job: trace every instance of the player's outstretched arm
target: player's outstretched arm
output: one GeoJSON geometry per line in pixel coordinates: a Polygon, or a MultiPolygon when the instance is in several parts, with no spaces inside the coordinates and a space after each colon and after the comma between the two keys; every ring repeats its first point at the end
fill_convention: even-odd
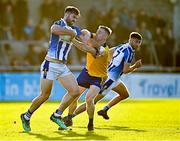
{"type": "Polygon", "coordinates": [[[96,56],[97,52],[95,48],[91,47],[90,47],[82,42],[81,42],[74,38],[73,40],[72,38],[72,41],[73,45],[84,52],[88,52],[92,54],[94,56],[96,56]]]}
{"type": "Polygon", "coordinates": [[[129,63],[124,63],[123,72],[124,74],[135,71],[142,66],[142,63],[140,58],[139,60],[137,60],[133,65],[127,64],[129,63]]]}
{"type": "Polygon", "coordinates": [[[67,35],[72,37],[70,38],[74,38],[76,36],[76,32],[70,29],[65,28],[55,24],[54,23],[51,27],[51,33],[55,34],[56,35],[67,35]]]}

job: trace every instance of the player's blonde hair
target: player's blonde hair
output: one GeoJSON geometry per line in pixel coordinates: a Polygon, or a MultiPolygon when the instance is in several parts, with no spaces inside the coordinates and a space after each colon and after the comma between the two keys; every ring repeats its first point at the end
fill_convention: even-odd
{"type": "Polygon", "coordinates": [[[105,29],[105,30],[109,35],[109,37],[112,33],[112,32],[111,28],[110,28],[106,26],[101,25],[97,28],[101,29],[99,28],[105,29]]]}

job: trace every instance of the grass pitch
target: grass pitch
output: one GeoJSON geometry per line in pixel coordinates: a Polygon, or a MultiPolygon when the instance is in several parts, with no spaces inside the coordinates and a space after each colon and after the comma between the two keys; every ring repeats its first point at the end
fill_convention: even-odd
{"type": "MultiPolygon", "coordinates": [[[[31,121],[31,125],[32,131],[29,133],[24,133],[22,127],[20,119],[20,114],[26,111],[30,104],[30,102],[16,102],[0,103],[0,140],[180,140],[180,99],[152,99],[150,100],[127,100],[117,105],[108,111],[110,118],[109,120],[105,120],[99,116],[95,112],[95,129],[92,133],[87,131],[87,124],[88,120],[86,112],[74,118],[74,126],[72,127],[72,131],[57,131],[58,127],[52,122],[49,119],[50,116],[58,106],[60,104],[57,102],[48,102],[41,106],[42,107],[33,114],[31,121]]],[[[107,103],[101,102],[96,105],[96,112],[103,107],[107,103]]],[[[66,115],[66,111],[63,115],[66,115]]]]}

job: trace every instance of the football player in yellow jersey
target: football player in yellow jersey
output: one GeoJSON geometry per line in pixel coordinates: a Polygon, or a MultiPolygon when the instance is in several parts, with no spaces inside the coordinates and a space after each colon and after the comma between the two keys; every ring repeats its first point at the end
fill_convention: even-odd
{"type": "Polygon", "coordinates": [[[64,118],[65,123],[68,127],[72,125],[72,120],[73,114],[77,106],[77,103],[78,99],[83,92],[87,89],[89,89],[86,95],[86,103],[81,106],[86,106],[87,112],[89,117],[88,130],[94,130],[93,122],[94,112],[95,107],[94,104],[94,99],[96,95],[100,92],[102,82],[107,76],[107,69],[110,59],[110,52],[113,52],[114,48],[110,50],[106,44],[107,39],[108,39],[111,34],[112,30],[108,27],[104,26],[100,26],[97,30],[96,34],[91,33],[87,30],[83,30],[82,32],[84,35],[83,39],[82,37],[82,42],[77,41],[76,39],[72,40],[73,44],[81,49],[83,48],[83,45],[88,44],[86,45],[90,46],[97,49],[95,50],[100,50],[100,51],[102,55],[96,57],[90,53],[87,53],[87,61],[86,66],[81,72],[77,79],[78,85],[79,85],[80,93],[79,97],[75,99],[73,103],[69,106],[69,111],[68,116],[64,118]]]}
{"type": "MultiPolygon", "coordinates": [[[[139,33],[135,32],[131,32],[129,36],[129,42],[124,44],[121,44],[115,47],[115,51],[114,52],[110,63],[108,66],[108,77],[105,81],[102,87],[100,92],[94,99],[94,104],[95,104],[100,100],[107,94],[112,90],[117,94],[117,96],[110,100],[102,110],[98,111],[98,115],[102,116],[105,120],[109,119],[107,112],[111,107],[115,106],[115,105],[123,100],[127,99],[129,95],[129,92],[125,84],[122,82],[121,77],[122,73],[126,74],[134,71],[141,67],[142,65],[141,59],[137,60],[134,64],[132,64],[135,53],[135,50],[139,49],[141,44],[142,44],[142,37],[139,33]]],[[[85,111],[86,110],[86,106],[84,105],[83,104],[74,111],[74,115],[77,115],[85,111]]]]}

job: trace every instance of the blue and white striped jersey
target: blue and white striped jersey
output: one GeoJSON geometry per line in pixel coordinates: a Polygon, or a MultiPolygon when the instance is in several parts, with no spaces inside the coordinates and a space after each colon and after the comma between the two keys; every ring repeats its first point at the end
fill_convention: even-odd
{"type": "Polygon", "coordinates": [[[123,73],[124,62],[125,63],[129,63],[131,64],[133,60],[135,53],[134,49],[133,49],[129,43],[124,44],[118,45],[114,53],[113,52],[113,56],[108,67],[108,77],[114,81],[115,81],[120,78],[120,77],[123,73]]]}
{"type": "MultiPolygon", "coordinates": [[[[70,50],[72,46],[72,43],[65,41],[60,38],[62,37],[54,34],[51,34],[49,45],[48,52],[47,51],[47,56],[52,58],[64,61],[66,61],[70,50]]],[[[56,24],[64,28],[71,29],[73,29],[77,31],[77,35],[78,37],[80,33],[77,30],[77,28],[71,27],[67,25],[66,20],[65,22],[62,18],[61,20],[55,22],[54,24],[56,24]]]]}

